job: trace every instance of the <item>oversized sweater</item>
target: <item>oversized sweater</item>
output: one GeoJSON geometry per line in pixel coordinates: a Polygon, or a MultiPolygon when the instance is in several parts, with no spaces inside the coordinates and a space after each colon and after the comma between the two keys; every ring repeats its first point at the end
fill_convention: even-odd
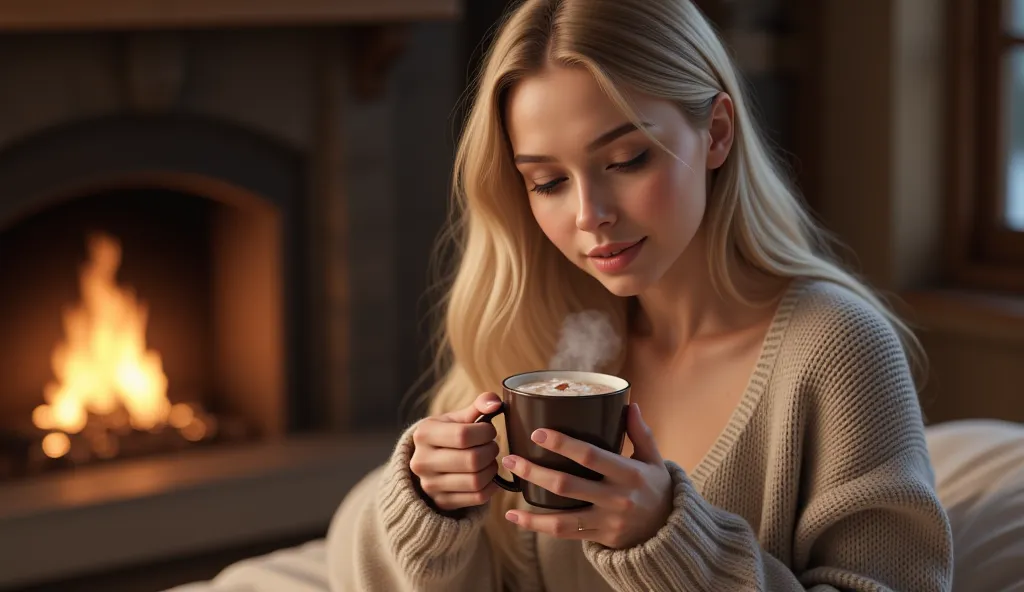
{"type": "MultiPolygon", "coordinates": [[[[803,280],[794,282],[778,306],[744,395],[723,432],[691,475],[667,460],[674,487],[673,509],[665,525],[649,540],[630,549],[614,550],[592,542],[562,540],[523,531],[522,544],[534,567],[527,573],[515,573],[514,590],[609,592],[897,590],[903,592],[949,590],[952,579],[951,527],[936,494],[917,395],[898,336],[882,316],[854,294],[833,284],[803,280]]],[[[472,591],[492,592],[490,554],[482,526],[485,512],[479,507],[458,520],[433,511],[416,490],[408,465],[414,446],[410,429],[400,440],[390,461],[367,477],[343,500],[328,533],[328,565],[332,592],[472,591]]]]}

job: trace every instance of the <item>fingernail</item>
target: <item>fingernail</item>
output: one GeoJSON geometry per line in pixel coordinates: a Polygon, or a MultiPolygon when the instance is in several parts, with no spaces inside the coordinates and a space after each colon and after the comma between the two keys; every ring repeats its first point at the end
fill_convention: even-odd
{"type": "Polygon", "coordinates": [[[513,523],[518,523],[518,516],[514,513],[510,511],[505,514],[506,519],[510,522],[513,523]]]}
{"type": "Polygon", "coordinates": [[[484,406],[487,409],[493,409],[499,406],[500,404],[499,402],[495,401],[491,401],[486,403],[484,406]]]}
{"type": "Polygon", "coordinates": [[[539,443],[543,443],[547,440],[547,435],[545,431],[541,430],[535,430],[532,434],[531,438],[534,442],[539,443]]]}
{"type": "Polygon", "coordinates": [[[502,459],[502,463],[504,467],[510,470],[514,469],[516,465],[516,459],[512,456],[507,456],[502,459]]]}

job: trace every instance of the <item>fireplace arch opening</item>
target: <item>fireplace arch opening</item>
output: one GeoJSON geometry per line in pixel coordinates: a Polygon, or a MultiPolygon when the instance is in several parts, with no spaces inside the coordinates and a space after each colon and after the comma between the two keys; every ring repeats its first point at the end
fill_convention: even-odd
{"type": "MultiPolygon", "coordinates": [[[[274,438],[314,428],[316,413],[310,393],[313,332],[308,304],[312,290],[305,227],[309,219],[304,155],[277,140],[229,124],[193,116],[101,118],[50,129],[10,146],[0,156],[0,286],[0,329],[5,336],[0,349],[0,432],[6,445],[0,445],[0,473],[22,474],[104,458],[100,444],[86,442],[69,422],[30,425],[34,414],[58,412],[53,402],[55,385],[92,384],[103,376],[68,378],[68,344],[83,341],[72,319],[86,315],[89,329],[108,336],[112,322],[98,319],[111,303],[90,303],[89,293],[119,294],[138,305],[144,334],[143,357],[154,358],[166,381],[167,405],[205,412],[206,428],[218,425],[234,438],[254,436],[274,438]],[[86,272],[97,267],[97,244],[118,250],[116,274],[106,287],[89,289],[86,272]],[[54,432],[68,435],[79,447],[51,459],[53,447],[41,457],[42,439],[54,432]]],[[[164,413],[156,431],[142,419],[137,431],[196,435],[196,420],[172,422],[164,413]]],[[[159,444],[125,436],[119,447],[144,453],[162,451],[159,444]]],[[[77,352],[80,360],[101,357],[94,351],[77,352]]],[[[66,400],[56,397],[67,416],[66,400]]]]}

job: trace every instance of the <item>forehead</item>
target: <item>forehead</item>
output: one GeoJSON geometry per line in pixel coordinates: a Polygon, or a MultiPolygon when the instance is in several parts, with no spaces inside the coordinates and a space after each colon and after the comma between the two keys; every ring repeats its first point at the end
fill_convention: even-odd
{"type": "MultiPolygon", "coordinates": [[[[516,153],[549,154],[563,150],[583,150],[586,145],[602,134],[628,121],[626,114],[607,96],[590,73],[582,67],[549,66],[542,71],[518,81],[510,91],[506,107],[505,119],[510,140],[516,153]]],[[[673,110],[671,104],[641,94],[623,91],[643,119],[656,125],[673,110]]]]}

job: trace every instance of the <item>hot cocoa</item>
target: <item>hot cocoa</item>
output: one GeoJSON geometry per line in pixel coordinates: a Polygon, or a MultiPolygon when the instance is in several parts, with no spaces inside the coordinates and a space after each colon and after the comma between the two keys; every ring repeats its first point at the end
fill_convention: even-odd
{"type": "Polygon", "coordinates": [[[614,393],[617,389],[604,384],[569,380],[556,377],[547,380],[531,382],[515,387],[518,391],[530,394],[549,396],[581,396],[614,393]]]}

